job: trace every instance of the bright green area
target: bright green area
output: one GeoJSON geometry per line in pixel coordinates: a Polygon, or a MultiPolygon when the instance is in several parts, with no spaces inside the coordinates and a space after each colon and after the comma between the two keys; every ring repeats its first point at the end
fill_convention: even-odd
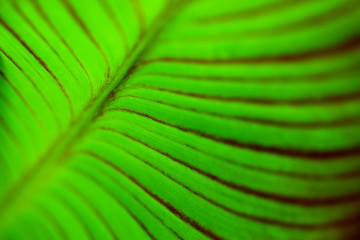
{"type": "Polygon", "coordinates": [[[187,239],[330,240],[357,239],[360,227],[360,28],[360,2],[356,0],[264,0],[258,1],[212,0],[0,0],[0,240],[57,239],[187,239]]]}

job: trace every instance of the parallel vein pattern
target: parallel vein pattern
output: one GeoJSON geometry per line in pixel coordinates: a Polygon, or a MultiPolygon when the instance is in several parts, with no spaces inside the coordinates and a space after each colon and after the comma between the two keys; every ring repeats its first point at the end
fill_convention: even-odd
{"type": "Polygon", "coordinates": [[[243,239],[356,240],[360,235],[360,33],[355,23],[360,22],[360,3],[356,0],[262,0],[258,1],[214,0],[179,1],[171,0],[3,0],[0,4],[0,239],[243,239]]]}

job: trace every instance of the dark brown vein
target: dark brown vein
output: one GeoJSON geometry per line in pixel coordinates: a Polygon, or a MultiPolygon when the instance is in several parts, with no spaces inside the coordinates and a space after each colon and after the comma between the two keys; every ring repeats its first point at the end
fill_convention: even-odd
{"type": "MultiPolygon", "coordinates": [[[[350,195],[344,196],[340,196],[325,198],[310,198],[306,197],[290,196],[280,195],[268,192],[263,192],[249,187],[244,185],[240,185],[236,183],[230,182],[219,177],[187,163],[179,159],[172,156],[168,153],[162,151],[153,147],[148,144],[129,135],[112,128],[101,127],[100,129],[113,132],[124,136],[138,143],[139,143],[152,150],[179,164],[188,168],[222,185],[234,190],[238,191],[261,198],[269,199],[271,200],[288,204],[298,205],[308,207],[320,206],[325,205],[337,205],[342,204],[345,202],[355,202],[359,201],[358,197],[360,197],[360,192],[350,195]]],[[[121,148],[122,150],[128,152],[128,151],[121,148]]],[[[117,148],[120,148],[118,145],[117,148]]],[[[128,153],[132,155],[134,154],[128,153]]]]}
{"type": "MultiPolygon", "coordinates": [[[[149,161],[145,160],[123,148],[119,145],[103,139],[99,140],[100,141],[106,143],[128,154],[158,172],[163,176],[169,179],[180,186],[184,188],[196,196],[213,205],[231,214],[233,214],[239,217],[260,223],[278,226],[289,228],[302,229],[310,230],[311,229],[319,228],[323,225],[327,227],[328,223],[324,224],[304,224],[294,223],[266,218],[248,214],[247,213],[230,208],[207,197],[203,194],[199,192],[192,189],[188,186],[176,179],[169,174],[154,166],[149,161]]],[[[82,151],[81,153],[91,154],[87,151],[82,151]]],[[[123,134],[125,137],[129,137],[127,135],[123,134]]],[[[183,166],[184,164],[179,163],[183,166]]]]}
{"type": "MultiPolygon", "coordinates": [[[[287,222],[273,219],[265,218],[237,211],[226,207],[214,201],[199,193],[194,191],[180,182],[171,177],[170,175],[163,172],[144,160],[120,147],[115,147],[124,151],[135,158],[162,174],[166,177],[183,187],[195,195],[216,206],[227,212],[234,214],[238,216],[252,221],[270,225],[278,226],[286,228],[300,229],[309,231],[313,230],[324,229],[329,229],[345,227],[349,225],[357,225],[360,218],[360,213],[355,213],[351,216],[347,218],[344,218],[328,222],[313,224],[299,223],[287,222]]],[[[95,153],[91,151],[82,151],[77,153],[88,155],[100,161],[114,169],[119,173],[127,178],[138,186],[143,190],[149,195],[157,200],[161,198],[142,185],[134,178],[121,170],[117,166],[95,153]]],[[[199,226],[200,226],[196,221],[185,215],[184,215],[182,220],[188,223],[191,222],[195,222],[199,226]]],[[[171,210],[177,211],[173,206],[170,211],[177,215],[171,210]]],[[[161,202],[159,202],[163,205],[168,208],[168,207],[161,202]]],[[[99,183],[101,186],[103,184],[99,183]]]]}
{"type": "MultiPolygon", "coordinates": [[[[169,226],[147,206],[134,194],[130,191],[116,178],[110,175],[105,173],[102,169],[95,169],[104,176],[108,178],[124,191],[129,195],[138,203],[160,222],[164,226],[169,230],[178,238],[181,240],[184,240],[178,233],[169,226]]],[[[90,179],[90,177],[94,178],[93,176],[86,172],[82,169],[78,167],[74,167],[76,170],[77,171],[84,175],[88,176],[90,179]]],[[[99,182],[98,181],[99,186],[106,188],[105,187],[105,186],[99,182]]]]}
{"type": "Polygon", "coordinates": [[[274,35],[278,35],[290,32],[299,31],[299,29],[309,29],[312,27],[318,26],[322,24],[331,23],[338,19],[345,18],[355,11],[358,6],[359,8],[359,2],[356,0],[349,0],[329,10],[325,13],[321,15],[317,15],[304,19],[299,22],[292,22],[276,28],[274,29],[268,28],[270,29],[263,29],[259,31],[250,31],[245,33],[243,37],[264,37],[274,35]]]}
{"type": "Polygon", "coordinates": [[[313,74],[300,74],[295,76],[283,77],[285,76],[265,77],[240,77],[242,76],[234,77],[211,76],[209,75],[192,75],[191,73],[188,75],[184,75],[173,73],[164,73],[160,72],[146,73],[136,75],[136,77],[147,76],[162,77],[166,77],[179,79],[184,80],[192,80],[208,82],[217,82],[221,83],[228,82],[232,82],[241,84],[244,83],[253,83],[262,84],[277,83],[288,84],[308,82],[308,83],[319,82],[326,82],[331,81],[333,77],[345,77],[350,74],[360,74],[360,65],[356,63],[356,65],[339,69],[331,69],[326,72],[313,74]]]}
{"type": "Polygon", "coordinates": [[[209,229],[207,229],[199,224],[199,223],[192,219],[191,219],[182,212],[171,205],[170,203],[166,202],[157,195],[153,193],[146,188],[139,182],[133,177],[125,172],[114,164],[106,159],[92,152],[88,151],[86,152],[80,152],[92,157],[92,158],[102,162],[103,163],[131,181],[139,187],[149,195],[156,200],[162,205],[168,209],[171,212],[183,221],[189,224],[199,231],[206,235],[207,236],[213,239],[222,239],[222,238],[218,236],[209,229]]]}
{"type": "Polygon", "coordinates": [[[19,6],[17,1],[11,1],[12,5],[13,6],[15,10],[19,15],[30,27],[41,39],[52,51],[57,57],[60,61],[66,68],[76,81],[79,83],[79,79],[78,79],[70,68],[59,54],[47,40],[44,36],[39,30],[25,14],[21,8],[19,6]]]}
{"type": "MultiPolygon", "coordinates": [[[[44,102],[51,112],[58,127],[60,128],[61,126],[60,121],[55,113],[53,106],[50,104],[48,100],[44,95],[39,89],[38,87],[33,81],[17,63],[0,47],[0,52],[4,54],[8,60],[10,60],[14,65],[27,79],[34,88],[35,90],[40,96],[44,102]]],[[[37,121],[38,121],[40,126],[43,127],[44,125],[33,109],[27,101],[21,94],[18,89],[14,86],[4,73],[0,71],[1,76],[5,79],[16,93],[18,95],[37,121]]]]}
{"type": "MultiPolygon", "coordinates": [[[[201,110],[194,108],[188,108],[160,101],[138,96],[132,95],[124,95],[115,98],[117,99],[129,97],[132,98],[146,100],[144,101],[152,102],[178,109],[190,112],[201,114],[206,116],[210,116],[224,119],[233,120],[257,124],[265,126],[271,126],[283,128],[299,128],[304,129],[323,128],[342,127],[352,125],[356,125],[360,124],[360,116],[355,116],[339,119],[334,120],[327,122],[322,121],[308,122],[286,122],[268,119],[253,118],[249,117],[239,116],[225,115],[217,113],[209,112],[201,110]]],[[[108,109],[108,111],[116,111],[117,107],[112,109],[108,109]]]]}
{"type": "Polygon", "coordinates": [[[143,230],[151,239],[155,239],[155,238],[149,230],[139,218],[124,204],[116,197],[114,193],[107,188],[98,180],[91,175],[83,171],[79,168],[72,168],[77,172],[75,173],[80,174],[86,177],[87,178],[102,189],[124,209],[137,223],[143,230]]]}
{"type": "Polygon", "coordinates": [[[183,75],[175,73],[156,72],[146,73],[136,75],[136,77],[148,76],[176,78],[178,80],[194,80],[204,82],[217,82],[222,83],[227,82],[227,83],[231,82],[240,84],[245,83],[269,84],[274,83],[290,84],[302,82],[314,83],[315,82],[327,82],[331,81],[335,77],[345,77],[351,74],[360,74],[360,64],[356,64],[353,66],[348,66],[344,68],[338,69],[331,69],[325,72],[320,73],[316,73],[301,75],[301,74],[294,76],[284,77],[286,76],[266,77],[240,77],[242,76],[234,77],[211,76],[209,75],[183,75]]]}
{"type": "Polygon", "coordinates": [[[43,10],[41,6],[38,1],[39,0],[30,0],[34,6],[35,9],[39,15],[43,20],[57,36],[64,45],[68,50],[78,63],[86,75],[89,81],[90,91],[90,95],[93,96],[93,84],[90,76],[88,72],[73,50],[65,40],[61,34],[59,32],[51,21],[43,10]]]}
{"type": "Polygon", "coordinates": [[[189,132],[196,135],[227,145],[239,148],[248,149],[253,151],[273,154],[298,158],[302,158],[302,160],[323,161],[336,160],[337,158],[344,157],[356,156],[360,154],[360,145],[356,145],[347,149],[332,150],[326,151],[320,151],[316,150],[308,151],[293,149],[286,149],[274,147],[257,145],[255,144],[246,143],[235,141],[237,140],[223,138],[211,135],[205,133],[195,129],[185,128],[181,126],[168,123],[146,114],[135,111],[130,109],[124,108],[117,108],[112,110],[114,110],[127,112],[141,116],[145,117],[159,123],[172,127],[176,128],[184,132],[189,132]]]}
{"type": "Polygon", "coordinates": [[[66,90],[64,88],[62,84],[56,76],[50,69],[46,63],[29,47],[13,29],[1,18],[0,19],[0,25],[4,26],[7,31],[11,33],[24,48],[35,58],[38,62],[52,77],[55,80],[61,91],[65,97],[69,105],[71,117],[73,119],[74,115],[73,105],[66,90]]]}
{"type": "Polygon", "coordinates": [[[285,0],[273,2],[269,4],[265,4],[259,7],[227,13],[216,16],[205,17],[196,19],[195,23],[202,25],[205,24],[214,24],[237,20],[261,17],[274,14],[283,14],[283,12],[292,8],[298,7],[311,1],[307,0],[294,0],[290,1],[285,0]]]}
{"type": "MultiPolygon", "coordinates": [[[[56,168],[55,166],[64,162],[68,152],[72,143],[83,135],[87,128],[88,123],[93,121],[97,116],[97,109],[102,107],[108,100],[107,95],[111,95],[113,89],[120,86],[116,82],[109,86],[111,89],[105,89],[96,99],[92,99],[75,121],[72,121],[70,125],[63,134],[60,135],[50,146],[47,152],[37,161],[21,175],[21,176],[5,194],[1,201],[3,203],[9,203],[7,204],[0,204],[0,214],[5,217],[0,219],[2,221],[6,221],[13,218],[12,209],[13,211],[15,206],[21,208],[24,204],[16,205],[20,201],[18,196],[25,195],[30,198],[33,197],[33,193],[27,191],[30,184],[36,186],[35,189],[39,189],[44,186],[46,181],[39,176],[35,179],[30,177],[36,173],[44,172],[44,170],[51,170],[45,174],[48,177],[52,176],[53,172],[56,168]]],[[[130,53],[135,56],[127,56],[125,60],[126,64],[120,66],[120,68],[127,67],[121,71],[116,69],[116,75],[122,76],[123,73],[126,78],[126,72],[128,67],[139,58],[146,49],[147,44],[156,37],[166,20],[172,18],[170,8],[178,10],[174,2],[170,2],[168,8],[154,22],[152,27],[153,31],[151,31],[148,37],[144,39],[145,43],[139,43],[135,44],[134,48],[139,48],[130,53]]],[[[106,74],[110,75],[110,70],[109,68],[106,74]]],[[[67,7],[73,8],[69,4],[67,7]]],[[[118,82],[125,79],[123,77],[118,82]]],[[[114,79],[115,75],[111,78],[114,79]]]]}
{"type": "MultiPolygon", "coordinates": [[[[316,105],[322,105],[335,104],[346,102],[360,100],[360,92],[355,92],[349,93],[342,95],[333,95],[314,98],[311,97],[295,99],[269,99],[234,97],[219,96],[209,95],[191,92],[186,92],[178,90],[168,89],[143,85],[136,85],[128,88],[125,90],[140,89],[146,89],[155,90],[161,92],[166,92],[176,94],[182,96],[186,96],[201,99],[209,100],[213,100],[221,102],[242,103],[254,104],[265,105],[288,105],[293,106],[316,105]]],[[[137,97],[136,95],[131,97],[137,97]]]]}
{"type": "MultiPolygon", "coordinates": [[[[112,119],[116,119],[116,121],[123,121],[128,123],[133,124],[142,129],[172,141],[205,155],[230,164],[247,170],[259,172],[272,175],[278,175],[291,178],[295,178],[305,180],[322,181],[335,180],[335,179],[339,180],[356,178],[360,177],[360,169],[354,169],[353,171],[345,172],[338,173],[330,175],[322,175],[291,171],[275,170],[247,164],[241,163],[231,159],[225,158],[222,156],[218,156],[211,154],[207,152],[185,143],[179,141],[174,138],[171,138],[159,132],[154,131],[139,124],[125,120],[121,118],[110,118],[112,119]]],[[[346,161],[346,159],[338,159],[341,161],[346,161]]],[[[102,129],[100,128],[93,128],[96,129],[102,129]]]]}
{"type": "Polygon", "coordinates": [[[206,59],[184,58],[163,57],[145,60],[140,63],[140,65],[144,65],[161,62],[164,63],[174,63],[195,64],[208,66],[225,65],[253,64],[280,64],[301,63],[309,61],[316,59],[325,59],[333,56],[351,52],[356,50],[360,45],[360,34],[345,42],[333,47],[324,49],[319,49],[309,52],[304,52],[295,54],[287,55],[275,56],[270,56],[242,58],[224,59],[206,59]]]}

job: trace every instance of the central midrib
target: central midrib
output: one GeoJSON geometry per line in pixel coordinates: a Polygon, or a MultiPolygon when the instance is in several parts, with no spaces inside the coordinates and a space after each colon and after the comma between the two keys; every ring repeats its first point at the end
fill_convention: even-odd
{"type": "Polygon", "coordinates": [[[147,49],[155,41],[157,36],[174,15],[184,6],[186,1],[170,1],[168,4],[148,29],[143,36],[141,36],[122,64],[115,71],[109,78],[113,80],[97,97],[93,98],[78,117],[73,121],[65,132],[57,138],[44,155],[30,168],[13,184],[0,200],[0,237],[6,228],[12,221],[31,200],[49,181],[54,173],[66,160],[67,154],[73,145],[83,134],[92,122],[96,120],[99,112],[106,104],[113,91],[125,83],[132,67],[133,67],[147,49]]]}

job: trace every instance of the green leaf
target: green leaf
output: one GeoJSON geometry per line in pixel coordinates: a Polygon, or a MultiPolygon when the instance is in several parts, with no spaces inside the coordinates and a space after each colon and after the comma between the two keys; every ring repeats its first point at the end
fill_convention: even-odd
{"type": "Polygon", "coordinates": [[[0,0],[0,239],[242,239],[355,240],[360,234],[360,29],[360,2],[356,0],[266,0],[250,1],[228,0],[0,0]]]}

